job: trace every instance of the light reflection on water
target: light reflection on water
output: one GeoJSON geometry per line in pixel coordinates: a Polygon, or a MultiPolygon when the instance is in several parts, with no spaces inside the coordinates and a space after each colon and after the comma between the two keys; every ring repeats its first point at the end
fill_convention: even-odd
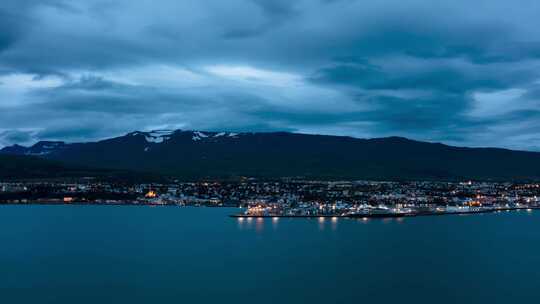
{"type": "MultiPolygon", "coordinates": [[[[236,218],[237,226],[239,230],[254,230],[258,233],[263,232],[267,227],[271,227],[273,231],[278,230],[280,221],[281,221],[280,217],[256,218],[244,218],[240,217],[236,218]],[[266,221],[270,223],[270,225],[266,225],[266,221]]],[[[339,219],[338,217],[334,217],[327,219],[324,217],[318,217],[316,223],[320,231],[324,231],[326,227],[327,222],[331,223],[330,227],[333,232],[337,230],[339,220],[352,220],[350,219],[339,219]]],[[[286,222],[288,223],[296,221],[310,222],[314,223],[312,218],[297,218],[299,219],[288,218],[286,222]]]]}
{"type": "Polygon", "coordinates": [[[244,228],[244,225],[245,219],[241,217],[240,217],[238,218],[237,219],[238,229],[241,230],[245,229],[244,228]]]}
{"type": "Polygon", "coordinates": [[[380,223],[384,225],[397,224],[402,224],[410,219],[403,218],[394,218],[372,219],[366,217],[362,218],[354,218],[326,217],[321,217],[314,218],[290,218],[282,219],[279,217],[254,218],[250,217],[245,218],[242,217],[236,218],[237,226],[238,230],[247,230],[245,231],[253,230],[258,233],[262,233],[267,229],[271,228],[272,231],[277,231],[280,226],[279,222],[285,220],[284,224],[289,224],[296,221],[305,222],[315,224],[319,231],[326,231],[327,227],[331,231],[338,231],[340,221],[341,222],[347,222],[365,225],[380,223]]]}
{"type": "Polygon", "coordinates": [[[272,226],[273,230],[276,230],[278,228],[279,218],[280,217],[273,217],[272,220],[272,226]]]}
{"type": "Polygon", "coordinates": [[[324,231],[325,225],[325,218],[323,217],[319,217],[318,220],[318,224],[319,230],[324,231]]]}
{"type": "MultiPolygon", "coordinates": [[[[279,217],[257,218],[244,218],[240,217],[236,219],[238,230],[253,230],[258,233],[265,231],[265,228],[271,227],[273,231],[277,231],[280,226],[280,221],[284,220],[279,217]],[[270,225],[266,225],[268,221],[270,225]]],[[[296,221],[311,223],[315,223],[319,231],[325,231],[327,227],[332,231],[338,231],[339,221],[347,221],[364,224],[369,224],[370,219],[366,218],[358,219],[347,218],[331,217],[328,218],[324,217],[318,217],[314,222],[315,218],[289,218],[285,219],[287,224],[296,221]]],[[[378,222],[389,223],[394,221],[397,222],[402,222],[404,219],[383,219],[378,222]]]]}
{"type": "Polygon", "coordinates": [[[332,231],[336,231],[337,230],[338,218],[336,217],[332,217],[331,222],[331,227],[332,231]]]}
{"type": "Polygon", "coordinates": [[[256,223],[255,227],[257,232],[262,232],[264,228],[264,219],[262,218],[258,218],[256,219],[256,223]]]}

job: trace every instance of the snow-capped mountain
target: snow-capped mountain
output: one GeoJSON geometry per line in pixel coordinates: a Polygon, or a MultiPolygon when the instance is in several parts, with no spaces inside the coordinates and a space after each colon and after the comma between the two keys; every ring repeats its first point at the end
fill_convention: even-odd
{"type": "MultiPolygon", "coordinates": [[[[147,152],[152,145],[165,143],[175,136],[176,140],[180,138],[185,140],[186,137],[190,137],[193,142],[215,142],[219,140],[222,141],[228,139],[237,139],[241,133],[225,132],[188,131],[178,130],[154,130],[146,132],[142,131],[137,131],[129,133],[124,136],[119,137],[96,142],[97,143],[124,140],[128,140],[128,137],[132,137],[137,139],[144,138],[146,144],[143,150],[147,152]]],[[[68,144],[61,141],[40,141],[29,147],[25,147],[17,144],[0,149],[0,153],[5,154],[21,155],[44,156],[60,152],[64,149],[79,145],[81,143],[68,144]]]]}
{"type": "Polygon", "coordinates": [[[229,139],[237,139],[239,135],[238,133],[226,132],[217,132],[195,131],[169,130],[152,130],[154,131],[144,132],[138,131],[130,133],[126,136],[139,137],[144,137],[147,144],[143,149],[146,153],[150,150],[153,145],[151,144],[160,144],[165,143],[170,140],[174,138],[175,141],[182,140],[186,140],[189,136],[193,142],[212,142],[223,141],[229,139]]]}
{"type": "Polygon", "coordinates": [[[23,155],[42,156],[50,154],[61,149],[65,146],[65,143],[60,141],[41,141],[30,147],[26,147],[18,145],[15,145],[3,148],[0,153],[7,154],[23,155]]]}
{"type": "Polygon", "coordinates": [[[150,172],[189,178],[244,176],[278,177],[289,176],[303,176],[339,178],[392,179],[540,179],[540,153],[494,149],[460,148],[434,143],[419,142],[398,137],[363,139],[339,136],[309,135],[283,132],[261,133],[244,133],[168,130],[157,130],[148,132],[136,131],[122,136],[94,142],[80,143],[70,143],[43,141],[29,147],[14,145],[0,150],[0,154],[32,155],[76,165],[91,167],[150,172]]]}
{"type": "Polygon", "coordinates": [[[144,136],[146,141],[149,143],[162,143],[170,139],[175,135],[184,134],[190,134],[193,141],[210,140],[220,138],[237,138],[239,134],[230,132],[215,132],[193,131],[171,130],[156,130],[152,131],[146,132],[137,131],[127,134],[130,136],[144,136]]]}

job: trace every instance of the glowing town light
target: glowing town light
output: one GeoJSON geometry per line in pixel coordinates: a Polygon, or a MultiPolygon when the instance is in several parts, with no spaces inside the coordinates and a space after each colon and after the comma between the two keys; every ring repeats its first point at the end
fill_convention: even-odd
{"type": "Polygon", "coordinates": [[[157,195],[155,191],[151,190],[149,192],[148,190],[148,194],[147,192],[145,196],[147,198],[155,198],[157,195]]]}

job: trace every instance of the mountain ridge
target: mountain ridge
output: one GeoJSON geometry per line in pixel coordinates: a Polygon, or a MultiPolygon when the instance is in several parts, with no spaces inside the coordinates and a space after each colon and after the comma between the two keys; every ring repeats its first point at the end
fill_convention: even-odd
{"type": "Polygon", "coordinates": [[[31,155],[75,165],[82,165],[90,167],[148,172],[186,178],[224,178],[234,176],[277,177],[301,176],[312,178],[382,179],[433,179],[437,180],[472,179],[500,180],[513,179],[540,179],[540,152],[518,151],[500,148],[479,148],[457,147],[436,143],[418,141],[396,136],[383,138],[362,139],[347,136],[316,135],[285,132],[215,132],[184,130],[155,130],[146,132],[136,131],[120,136],[94,142],[78,143],[68,143],[53,141],[41,141],[30,147],[12,146],[1,149],[0,154],[31,155]]]}
{"type": "Polygon", "coordinates": [[[375,137],[369,138],[363,138],[346,135],[332,135],[322,134],[302,133],[282,131],[254,132],[241,132],[219,131],[184,130],[182,129],[155,129],[157,130],[145,131],[140,131],[138,130],[126,133],[127,134],[85,142],[70,142],[55,140],[41,140],[32,145],[28,146],[17,144],[8,145],[0,148],[0,153],[5,154],[18,154],[16,150],[22,150],[26,151],[33,148],[35,149],[39,146],[50,144],[69,145],[73,144],[94,143],[108,141],[116,139],[120,139],[128,136],[132,136],[152,134],[167,132],[173,133],[177,132],[181,132],[197,134],[198,133],[220,135],[217,137],[224,136],[218,134],[225,134],[230,136],[228,137],[236,137],[241,135],[264,134],[289,134],[311,136],[346,138],[369,141],[400,141],[422,143],[427,144],[440,145],[453,148],[474,149],[482,149],[505,150],[519,152],[540,153],[540,151],[523,150],[501,147],[481,146],[477,147],[463,146],[456,146],[440,142],[418,140],[400,136],[375,137]]]}

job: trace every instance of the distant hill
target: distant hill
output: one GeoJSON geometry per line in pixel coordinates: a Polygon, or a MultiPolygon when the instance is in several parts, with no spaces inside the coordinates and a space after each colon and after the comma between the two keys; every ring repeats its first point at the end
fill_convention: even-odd
{"type": "Polygon", "coordinates": [[[62,177],[79,175],[85,172],[84,171],[61,163],[57,161],[53,161],[31,156],[7,155],[0,155],[0,178],[4,179],[8,178],[33,178],[56,177],[62,177]]]}
{"type": "Polygon", "coordinates": [[[540,179],[540,153],[491,148],[466,148],[416,141],[398,137],[363,139],[349,137],[299,134],[283,132],[265,133],[240,133],[160,130],[149,132],[133,132],[123,136],[95,142],[82,143],[40,142],[31,147],[13,146],[2,149],[1,154],[30,155],[80,166],[152,172],[186,178],[215,178],[240,176],[273,177],[299,176],[319,178],[370,179],[417,179],[440,180],[469,179],[491,180],[540,179]]]}
{"type": "Polygon", "coordinates": [[[0,180],[37,179],[75,178],[81,178],[90,177],[102,180],[124,180],[133,181],[156,180],[161,177],[155,175],[135,173],[122,170],[114,170],[96,169],[68,164],[58,161],[45,159],[33,156],[21,155],[14,155],[0,154],[0,180]]]}

